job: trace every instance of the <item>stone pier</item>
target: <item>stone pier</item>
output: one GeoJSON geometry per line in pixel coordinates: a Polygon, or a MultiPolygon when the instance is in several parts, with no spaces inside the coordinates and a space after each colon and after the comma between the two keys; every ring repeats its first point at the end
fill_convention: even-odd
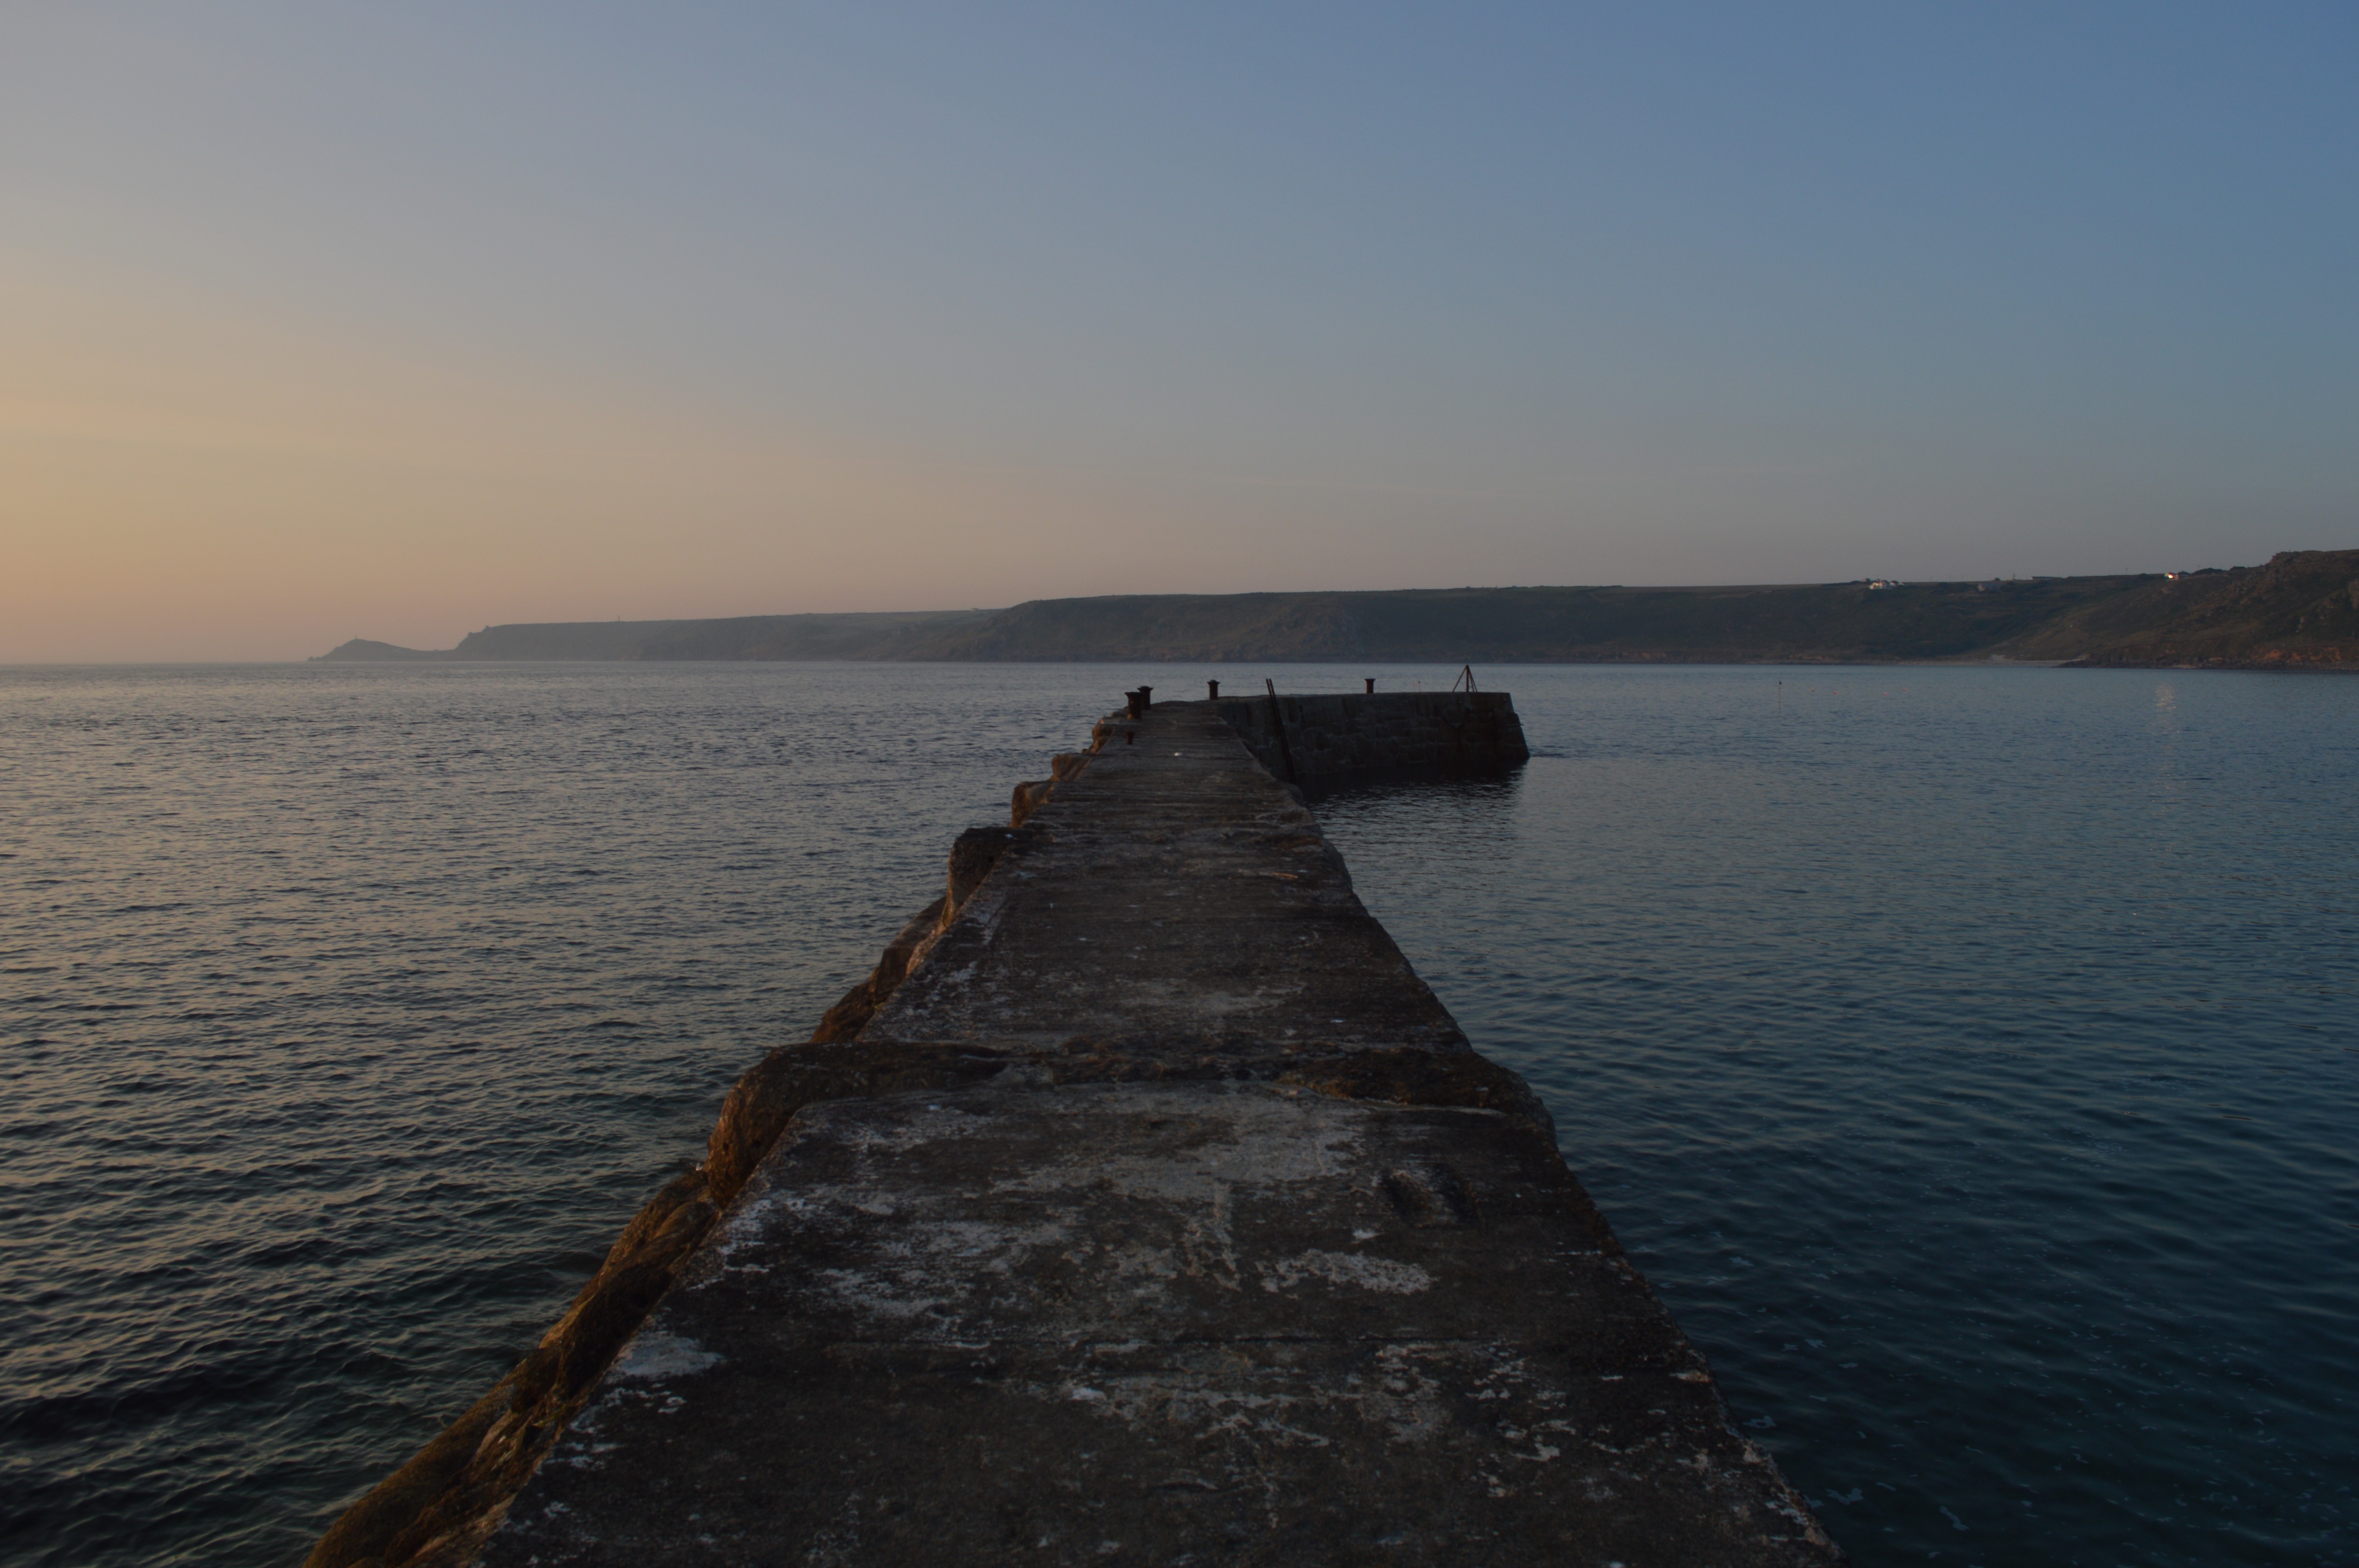
{"type": "Polygon", "coordinates": [[[1559,1153],[1547,1113],[1519,1078],[1483,1058],[1355,896],[1342,858],[1210,702],[1102,722],[1092,752],[1060,759],[1054,781],[1017,792],[1016,825],[963,836],[945,891],[807,1046],[784,1048],[738,1087],[698,1180],[618,1244],[607,1273],[647,1264],[606,1362],[551,1330],[548,1379],[486,1397],[440,1461],[317,1563],[540,1564],[964,1563],[1803,1564],[1841,1559],[1767,1457],[1733,1430],[1706,1366],[1627,1259],[1559,1153]]]}
{"type": "Polygon", "coordinates": [[[1254,756],[1276,776],[1314,794],[1334,784],[1386,776],[1482,773],[1506,771],[1529,760],[1528,749],[1509,694],[1466,691],[1411,692],[1223,697],[1213,702],[1222,718],[1237,732],[1254,756]]]}

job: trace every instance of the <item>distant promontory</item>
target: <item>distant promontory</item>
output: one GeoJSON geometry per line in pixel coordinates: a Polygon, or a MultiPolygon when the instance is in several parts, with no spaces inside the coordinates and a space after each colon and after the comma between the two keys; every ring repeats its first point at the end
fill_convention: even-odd
{"type": "Polygon", "coordinates": [[[333,662],[797,660],[1232,662],[1413,661],[1718,663],[2017,660],[2093,665],[2359,668],[2359,550],[2282,552],[2264,566],[2179,573],[1951,582],[1886,582],[1680,588],[1555,587],[1183,595],[1126,595],[1028,601],[1006,610],[756,616],[699,620],[506,624],[470,633],[453,649],[424,652],[357,638],[320,657],[333,662]]]}

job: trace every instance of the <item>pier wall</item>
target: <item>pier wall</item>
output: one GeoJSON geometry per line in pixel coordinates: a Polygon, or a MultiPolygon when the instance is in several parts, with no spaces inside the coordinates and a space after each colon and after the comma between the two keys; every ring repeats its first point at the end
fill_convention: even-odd
{"type": "Polygon", "coordinates": [[[1049,780],[1018,788],[1011,825],[969,829],[952,848],[942,895],[910,921],[804,1044],[777,1046],[728,1093],[701,1164],[658,1193],[530,1357],[340,1520],[309,1557],[310,1568],[440,1568],[712,1563],[1562,1563],[1833,1564],[1842,1558],[1766,1454],[1734,1429],[1709,1373],[1565,1164],[1546,1110],[1519,1076],[1482,1057],[1354,893],[1341,855],[1212,703],[1183,703],[1100,722],[1091,751],[1057,757],[1049,780]]]}
{"type": "Polygon", "coordinates": [[[1312,794],[1356,780],[1419,774],[1449,775],[1502,772],[1528,761],[1529,752],[1509,693],[1406,693],[1223,697],[1210,705],[1272,775],[1312,794]]]}

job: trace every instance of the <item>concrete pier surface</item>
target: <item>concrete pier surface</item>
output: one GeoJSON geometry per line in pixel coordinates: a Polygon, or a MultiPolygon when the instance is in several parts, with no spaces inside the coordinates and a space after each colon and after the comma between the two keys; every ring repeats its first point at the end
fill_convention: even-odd
{"type": "Polygon", "coordinates": [[[490,1396],[436,1469],[404,1471],[433,1521],[364,1531],[313,1562],[558,1563],[1829,1563],[1842,1559],[1770,1460],[1733,1429],[1704,1363],[1627,1260],[1560,1155],[1546,1112],[1519,1078],[1481,1057],[1361,903],[1315,821],[1207,702],[1103,721],[1093,752],[1059,759],[1052,785],[1017,793],[1016,825],[962,837],[942,904],[920,916],[808,1046],[788,1048],[734,1093],[697,1195],[638,1223],[684,1236],[619,1358],[582,1368],[582,1396],[558,1407],[490,1396]]]}

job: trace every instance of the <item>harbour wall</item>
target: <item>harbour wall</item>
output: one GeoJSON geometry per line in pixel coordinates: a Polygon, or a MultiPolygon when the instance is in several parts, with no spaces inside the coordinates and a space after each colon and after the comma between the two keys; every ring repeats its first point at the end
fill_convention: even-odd
{"type": "Polygon", "coordinates": [[[1821,1565],[1841,1558],[1769,1459],[1732,1427],[1710,1376],[1558,1154],[1549,1114],[1519,1077],[1481,1056],[1352,892],[1349,872],[1311,816],[1208,702],[1111,717],[1013,802],[1009,825],[969,829],[952,848],[942,895],[909,922],[804,1044],[774,1048],[727,1095],[701,1165],[658,1193],[535,1352],[394,1476],[355,1503],[310,1555],[311,1568],[735,1561],[1396,1563],[1639,1561],[1821,1565]]]}
{"type": "Polygon", "coordinates": [[[1527,762],[1529,751],[1509,693],[1407,692],[1223,697],[1209,703],[1271,774],[1312,795],[1347,783],[1387,776],[1471,774],[1504,772],[1527,762]]]}

